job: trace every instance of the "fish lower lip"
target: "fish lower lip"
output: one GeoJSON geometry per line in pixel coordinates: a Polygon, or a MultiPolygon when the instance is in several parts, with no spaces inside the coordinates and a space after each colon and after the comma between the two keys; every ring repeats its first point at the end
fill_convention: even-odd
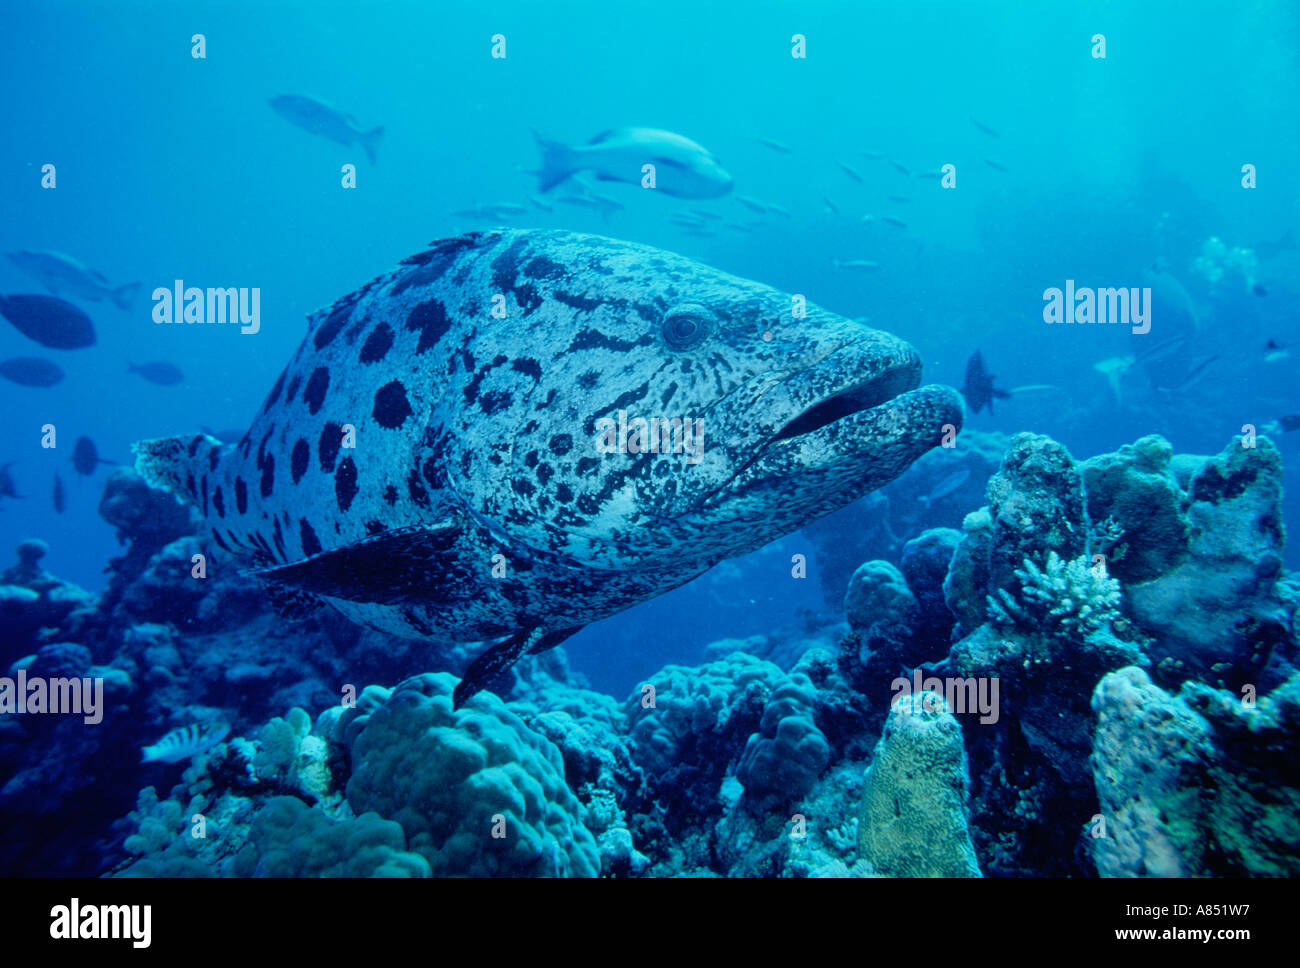
{"type": "Polygon", "coordinates": [[[900,383],[898,371],[890,370],[872,379],[848,388],[812,406],[781,428],[770,440],[770,444],[814,432],[840,419],[887,402],[908,388],[900,383]]]}

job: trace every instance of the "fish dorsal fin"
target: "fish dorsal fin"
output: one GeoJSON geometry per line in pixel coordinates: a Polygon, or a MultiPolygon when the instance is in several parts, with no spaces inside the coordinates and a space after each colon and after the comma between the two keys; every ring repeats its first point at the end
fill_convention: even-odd
{"type": "Polygon", "coordinates": [[[507,671],[525,655],[542,652],[555,647],[576,632],[578,628],[547,632],[539,626],[522,630],[488,648],[473,661],[453,692],[453,707],[458,710],[474,695],[490,685],[507,671]]]}
{"type": "Polygon", "coordinates": [[[249,571],[250,576],[310,593],[349,601],[384,604],[416,604],[429,602],[441,577],[449,570],[461,529],[451,521],[430,525],[419,525],[392,529],[295,562],[249,571]]]}

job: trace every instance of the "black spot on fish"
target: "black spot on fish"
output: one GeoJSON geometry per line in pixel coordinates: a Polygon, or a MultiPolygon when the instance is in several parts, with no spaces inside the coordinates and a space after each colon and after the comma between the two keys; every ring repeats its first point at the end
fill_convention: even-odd
{"type": "Polygon", "coordinates": [[[479,403],[481,410],[488,415],[492,415],[506,409],[513,401],[513,396],[507,391],[488,391],[481,396],[479,403]]]}
{"type": "Polygon", "coordinates": [[[558,455],[566,454],[572,449],[573,441],[571,434],[557,434],[551,438],[549,442],[549,447],[552,452],[558,455]]]}
{"type": "Polygon", "coordinates": [[[273,494],[274,474],[274,457],[270,454],[266,454],[262,466],[262,472],[259,491],[262,497],[269,497],[273,494]]]}
{"type": "Polygon", "coordinates": [[[380,425],[388,429],[395,429],[401,426],[407,417],[411,416],[412,412],[406,396],[405,388],[400,381],[393,380],[376,391],[374,401],[373,416],[380,425]]]}
{"type": "Polygon", "coordinates": [[[463,390],[466,402],[473,403],[478,394],[479,388],[486,375],[495,367],[507,362],[507,357],[498,354],[489,365],[488,363],[478,371],[474,375],[463,390]]]}
{"type": "Polygon", "coordinates": [[[526,238],[521,236],[517,238],[492,261],[492,283],[496,291],[501,292],[508,291],[514,288],[514,282],[518,275],[522,261],[527,252],[528,242],[526,238]]]}
{"type": "Polygon", "coordinates": [[[551,465],[544,463],[538,467],[536,474],[539,481],[545,486],[554,474],[554,470],[551,465]]]}
{"type": "Polygon", "coordinates": [[[430,299],[416,306],[407,318],[405,326],[409,331],[420,330],[420,336],[415,352],[422,354],[437,344],[450,328],[451,323],[443,303],[436,299],[430,299]]]}
{"type": "Polygon", "coordinates": [[[677,382],[672,382],[665,390],[661,397],[661,405],[666,406],[678,388],[677,382]]]}
{"type": "Polygon", "coordinates": [[[280,520],[278,518],[273,521],[273,540],[280,560],[287,560],[287,555],[284,543],[280,520]]]}
{"type": "Polygon", "coordinates": [[[576,335],[567,349],[558,356],[568,353],[596,348],[606,349],[618,352],[628,352],[639,346],[652,345],[655,341],[655,336],[648,334],[634,341],[629,341],[607,336],[598,330],[586,328],[576,335]]]}
{"type": "Polygon", "coordinates": [[[545,300],[532,285],[522,284],[513,289],[513,293],[518,304],[522,308],[524,318],[532,314],[545,300]]]}
{"type": "Polygon", "coordinates": [[[296,373],[287,386],[285,400],[286,404],[292,403],[296,396],[298,390],[301,384],[301,376],[296,373]]]}
{"type": "Polygon", "coordinates": [[[212,496],[212,502],[213,506],[217,512],[218,517],[224,518],[224,499],[221,487],[216,487],[212,496]]]}
{"type": "Polygon", "coordinates": [[[209,452],[209,468],[210,472],[215,472],[219,463],[220,458],[219,449],[215,447],[209,452]]]}
{"type": "Polygon", "coordinates": [[[240,515],[247,513],[247,489],[245,483],[241,477],[236,477],[234,482],[236,502],[236,507],[240,515]]]}
{"type": "Polygon", "coordinates": [[[565,484],[560,484],[556,490],[556,499],[560,502],[566,504],[572,502],[574,496],[570,487],[565,484]]]}
{"type": "Polygon", "coordinates": [[[335,462],[342,443],[342,429],[337,423],[327,422],[323,428],[318,443],[318,451],[321,470],[326,473],[333,473],[335,462]]]}
{"type": "Polygon", "coordinates": [[[530,278],[546,280],[553,280],[565,277],[569,271],[565,266],[550,259],[543,255],[537,255],[524,266],[523,272],[530,278]]]}
{"type": "Polygon", "coordinates": [[[291,475],[293,483],[298,483],[306,472],[310,459],[310,447],[305,439],[299,438],[294,444],[291,454],[291,475]]]}
{"type": "Polygon", "coordinates": [[[539,382],[541,377],[541,369],[536,360],[524,357],[516,359],[512,361],[511,366],[515,371],[523,373],[533,378],[534,380],[539,382]]]}
{"type": "Polygon", "coordinates": [[[420,267],[405,274],[394,284],[390,292],[394,297],[414,286],[430,285],[438,280],[454,262],[458,255],[465,250],[477,247],[484,241],[485,236],[479,233],[472,233],[464,236],[440,241],[428,250],[403,260],[402,264],[415,265],[420,267]]]}
{"type": "Polygon", "coordinates": [[[380,322],[371,332],[362,347],[359,358],[361,363],[369,364],[381,361],[386,356],[394,341],[394,332],[385,322],[380,322]]]}
{"type": "Polygon", "coordinates": [[[584,457],[578,461],[576,469],[577,474],[581,476],[589,476],[596,470],[599,465],[598,459],[591,457],[584,457]]]}
{"type": "Polygon", "coordinates": [[[348,511],[358,491],[356,465],[351,457],[345,457],[339,463],[338,469],[335,473],[335,489],[337,505],[342,512],[348,511]]]}
{"type": "Polygon", "coordinates": [[[193,474],[188,474],[185,484],[186,489],[190,496],[194,498],[198,498],[198,489],[193,474]]]}
{"type": "Polygon", "coordinates": [[[202,499],[202,510],[205,517],[208,515],[208,500],[209,496],[208,485],[208,477],[205,473],[201,479],[200,484],[202,499]]]}
{"type": "Polygon", "coordinates": [[[527,467],[532,468],[536,467],[539,461],[539,452],[536,450],[532,450],[526,454],[524,462],[527,467]]]}
{"type": "Polygon", "coordinates": [[[629,405],[642,399],[647,395],[649,388],[648,381],[635,390],[630,390],[620,395],[609,407],[597,412],[594,416],[599,417],[623,409],[627,409],[629,405]]]}
{"type": "Polygon", "coordinates": [[[190,440],[187,449],[188,456],[192,458],[197,452],[198,447],[201,442],[201,438],[196,436],[190,440]]]}
{"type": "Polygon", "coordinates": [[[534,408],[535,411],[540,411],[548,408],[554,400],[557,394],[557,390],[552,388],[548,393],[545,399],[537,404],[534,408]]]}
{"type": "Polygon", "coordinates": [[[299,525],[300,539],[304,555],[309,557],[320,553],[323,549],[315,533],[306,517],[300,519],[299,525]]]}
{"type": "Polygon", "coordinates": [[[344,298],[332,308],[328,316],[315,333],[313,339],[314,345],[318,350],[329,344],[338,334],[347,321],[351,310],[360,297],[360,293],[354,293],[344,298]]]}
{"type": "Polygon", "coordinates": [[[222,538],[219,532],[213,530],[212,535],[217,545],[224,551],[231,552],[231,548],[227,544],[222,538]]]}
{"type": "Polygon", "coordinates": [[[577,385],[583,389],[589,390],[595,387],[599,381],[599,373],[594,370],[589,370],[580,375],[576,381],[577,385]]]}
{"type": "Polygon", "coordinates": [[[407,479],[408,493],[411,500],[416,504],[422,507],[427,507],[429,503],[428,495],[426,490],[422,484],[418,472],[413,469],[407,479]]]}
{"type": "Polygon", "coordinates": [[[432,487],[439,489],[446,487],[446,477],[442,470],[442,466],[439,462],[432,458],[426,458],[421,469],[422,475],[427,483],[432,487]]]}
{"type": "Polygon", "coordinates": [[[583,494],[578,497],[577,502],[578,510],[585,514],[591,515],[595,515],[599,513],[600,507],[599,503],[591,494],[583,494]]]}
{"type": "Polygon", "coordinates": [[[374,535],[382,533],[388,529],[383,522],[376,519],[367,520],[364,525],[368,535],[374,535]]]}
{"type": "Polygon", "coordinates": [[[531,482],[524,478],[516,478],[512,484],[513,489],[522,496],[531,496],[535,491],[535,487],[531,482]]]}
{"type": "Polygon", "coordinates": [[[310,413],[314,415],[320,410],[328,389],[330,376],[328,367],[322,366],[313,371],[303,392],[303,400],[307,405],[310,413]]]}
{"type": "Polygon", "coordinates": [[[398,500],[399,495],[396,487],[391,483],[386,486],[383,497],[385,503],[391,506],[395,505],[398,500]]]}
{"type": "Polygon", "coordinates": [[[406,607],[401,610],[400,614],[410,627],[417,632],[423,635],[430,635],[434,632],[430,625],[422,620],[414,608],[406,607]]]}
{"type": "Polygon", "coordinates": [[[554,289],[551,294],[553,299],[573,308],[585,311],[591,311],[600,307],[603,301],[597,299],[593,299],[583,296],[554,289]]]}

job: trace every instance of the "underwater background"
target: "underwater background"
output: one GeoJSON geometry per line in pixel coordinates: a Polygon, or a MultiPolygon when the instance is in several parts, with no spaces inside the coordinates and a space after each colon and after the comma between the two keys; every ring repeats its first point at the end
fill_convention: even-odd
{"type": "MultiPolygon", "coordinates": [[[[478,3],[53,3],[0,10],[0,252],[62,252],[111,287],[142,283],[130,301],[55,292],[93,320],[93,346],[39,345],[48,317],[0,328],[0,359],[46,358],[64,375],[49,387],[0,379],[0,549],[19,549],[0,589],[3,673],[104,679],[104,722],[0,713],[0,874],[982,876],[1290,875],[1300,870],[1300,682],[1295,673],[1300,558],[1284,537],[1300,520],[1294,489],[1300,433],[1300,198],[1293,175],[1300,152],[1300,8],[1279,2],[1012,3],[478,3]],[[304,319],[440,239],[499,226],[586,231],[668,250],[890,332],[918,350],[927,381],[966,390],[968,412],[955,448],[934,449],[889,485],[755,552],[580,631],[556,650],[528,658],[473,706],[453,711],[449,693],[478,649],[400,641],[331,613],[285,610],[231,568],[193,585],[190,556],[211,550],[198,517],[128,470],[136,440],[247,428],[306,333],[304,319]],[[587,177],[541,192],[538,137],[575,145],[631,125],[676,132],[708,150],[734,182],[720,197],[686,198],[587,177]],[[154,324],[150,291],[185,285],[260,288],[260,330],[154,324]],[[1046,324],[1044,291],[1082,286],[1150,288],[1151,327],[1046,324]],[[1000,683],[996,717],[893,699],[895,677],[923,674],[1000,683]],[[309,133],[267,103],[283,94],[307,95],[383,132],[374,154],[309,133]],[[980,397],[975,353],[1004,395],[980,397]],[[187,727],[162,754],[142,764],[140,751],[187,727]],[[103,461],[73,464],[81,436],[103,461]]],[[[51,292],[38,269],[0,258],[0,297],[51,292]]]]}

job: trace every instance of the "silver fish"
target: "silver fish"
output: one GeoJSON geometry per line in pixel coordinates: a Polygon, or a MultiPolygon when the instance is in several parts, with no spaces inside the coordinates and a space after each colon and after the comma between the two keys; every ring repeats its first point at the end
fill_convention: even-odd
{"type": "Polygon", "coordinates": [[[710,152],[695,142],[676,133],[656,129],[628,127],[601,132],[585,145],[572,146],[546,139],[535,133],[543,158],[538,176],[540,191],[546,192],[580,172],[590,171],[600,180],[640,185],[644,176],[643,165],[654,164],[656,171],[656,191],[679,198],[712,198],[724,195],[732,189],[732,179],[710,152]]]}
{"type": "Polygon", "coordinates": [[[175,763],[189,759],[215,746],[223,740],[229,731],[229,727],[221,724],[204,726],[199,724],[193,724],[171,731],[154,744],[142,748],[142,763],[155,761],[169,763],[175,763]]]}
{"type": "Polygon", "coordinates": [[[100,273],[68,255],[49,250],[21,250],[6,255],[13,263],[39,281],[51,293],[57,296],[68,295],[80,299],[95,302],[107,299],[123,310],[129,309],[141,284],[137,282],[114,286],[100,273]]]}
{"type": "Polygon", "coordinates": [[[278,95],[267,100],[270,107],[283,118],[301,129],[328,139],[344,146],[360,145],[371,164],[375,164],[377,147],[384,131],[382,126],[364,131],[353,117],[317,99],[300,95],[278,95]]]}

